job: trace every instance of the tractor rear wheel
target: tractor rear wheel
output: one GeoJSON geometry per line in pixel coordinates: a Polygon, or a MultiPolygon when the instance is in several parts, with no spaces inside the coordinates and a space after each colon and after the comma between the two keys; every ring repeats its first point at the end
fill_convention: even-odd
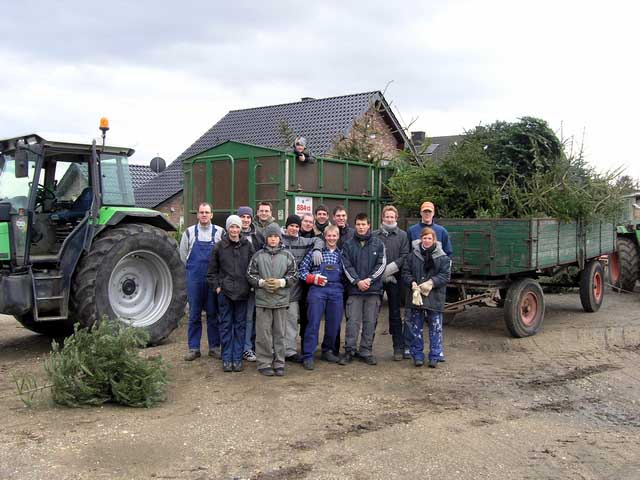
{"type": "Polygon", "coordinates": [[[612,254],[609,266],[609,275],[611,284],[617,289],[626,291],[633,292],[640,273],[640,262],[637,244],[630,238],[619,236],[616,242],[616,252],[612,254]]]}
{"type": "Polygon", "coordinates": [[[186,279],[184,266],[180,258],[176,241],[163,230],[146,224],[126,224],[105,231],[95,239],[89,252],[82,257],[74,277],[71,304],[74,320],[86,327],[90,327],[103,318],[119,319],[135,328],[145,328],[150,336],[150,345],[160,343],[176,328],[185,311],[186,299],[186,279]]]}

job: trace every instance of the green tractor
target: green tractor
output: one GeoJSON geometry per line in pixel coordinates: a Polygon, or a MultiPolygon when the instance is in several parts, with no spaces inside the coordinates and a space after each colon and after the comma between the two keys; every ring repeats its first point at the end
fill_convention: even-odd
{"type": "Polygon", "coordinates": [[[640,192],[624,196],[625,204],[624,217],[621,222],[617,227],[617,250],[610,260],[609,270],[610,274],[610,282],[616,289],[631,292],[633,292],[640,275],[640,192]]]}
{"type": "Polygon", "coordinates": [[[29,330],[57,338],[72,333],[74,323],[88,328],[103,318],[119,319],[135,327],[148,329],[151,345],[161,342],[176,328],[186,308],[185,270],[172,234],[176,229],[160,212],[136,207],[127,159],[135,152],[131,149],[103,145],[109,122],[101,120],[102,146],[48,141],[35,134],[0,141],[0,313],[12,315],[29,330]]]}

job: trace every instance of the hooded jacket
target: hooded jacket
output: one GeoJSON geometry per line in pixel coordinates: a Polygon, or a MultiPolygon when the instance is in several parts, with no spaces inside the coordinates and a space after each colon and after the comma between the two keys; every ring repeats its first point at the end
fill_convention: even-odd
{"type": "Polygon", "coordinates": [[[279,246],[271,248],[266,245],[260,250],[254,254],[249,264],[247,275],[248,280],[255,290],[255,302],[257,307],[266,308],[281,308],[289,306],[290,289],[298,280],[295,260],[291,252],[286,249],[281,243],[279,246]],[[281,279],[285,279],[285,287],[279,289],[274,293],[270,293],[259,286],[260,280],[265,280],[270,278],[281,279]]]}
{"type": "Polygon", "coordinates": [[[403,282],[407,287],[407,296],[406,305],[416,309],[425,309],[439,312],[443,311],[446,295],[446,286],[450,279],[451,271],[451,260],[444,252],[440,242],[437,242],[436,247],[432,255],[433,265],[428,271],[425,271],[425,262],[421,251],[419,242],[414,242],[412,252],[406,257],[404,265],[402,269],[402,278],[403,282]],[[423,306],[417,306],[412,304],[412,291],[411,286],[414,281],[419,285],[430,279],[433,281],[433,288],[428,296],[422,295],[423,306]]]}
{"type": "Polygon", "coordinates": [[[237,242],[232,242],[228,236],[224,236],[215,246],[210,257],[207,277],[207,281],[213,290],[221,288],[226,297],[233,301],[246,300],[248,297],[250,288],[246,276],[246,272],[251,258],[255,251],[252,245],[246,238],[242,238],[237,242]]]}

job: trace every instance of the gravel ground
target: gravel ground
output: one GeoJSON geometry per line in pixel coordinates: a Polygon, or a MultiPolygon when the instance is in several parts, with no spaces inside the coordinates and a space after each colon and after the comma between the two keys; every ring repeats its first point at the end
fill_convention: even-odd
{"type": "Polygon", "coordinates": [[[50,350],[49,341],[22,328],[10,317],[0,316],[0,478],[25,479],[228,479],[401,478],[494,479],[639,479],[640,475],[640,317],[638,296],[608,293],[603,309],[593,315],[582,312],[577,294],[548,295],[545,323],[539,335],[524,339],[510,339],[503,324],[501,310],[475,307],[457,316],[453,324],[445,327],[445,351],[448,361],[435,369],[413,367],[411,361],[392,362],[390,335],[386,335],[386,310],[381,315],[374,347],[380,363],[372,367],[359,362],[344,367],[317,361],[313,373],[291,364],[284,378],[263,378],[251,363],[243,373],[223,374],[220,363],[206,357],[190,363],[184,362],[186,326],[181,326],[164,345],[148,349],[143,354],[160,354],[171,363],[171,381],[168,401],[153,409],[135,409],[108,405],[97,408],[70,409],[53,406],[44,395],[29,409],[14,395],[13,375],[31,371],[43,379],[42,362],[50,350]]]}

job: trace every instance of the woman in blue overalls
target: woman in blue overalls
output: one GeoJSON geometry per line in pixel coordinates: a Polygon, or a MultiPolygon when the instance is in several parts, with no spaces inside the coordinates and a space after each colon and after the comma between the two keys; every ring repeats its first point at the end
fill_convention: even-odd
{"type": "Polygon", "coordinates": [[[207,283],[206,278],[210,255],[216,242],[221,237],[221,229],[211,223],[211,207],[207,204],[201,204],[198,213],[199,223],[189,228],[184,232],[180,247],[181,254],[186,257],[187,293],[189,308],[188,337],[188,345],[189,351],[185,359],[190,360],[200,357],[200,344],[202,332],[202,322],[201,318],[202,310],[206,310],[207,324],[207,334],[210,356],[219,357],[220,340],[216,297],[207,283]],[[203,234],[202,230],[211,230],[209,240],[202,240],[203,234]]]}
{"type": "Polygon", "coordinates": [[[299,267],[299,278],[310,285],[307,297],[307,326],[305,330],[302,347],[302,360],[304,368],[312,371],[314,367],[314,355],[318,342],[320,322],[324,313],[325,319],[325,332],[321,348],[322,352],[321,358],[329,362],[336,363],[339,359],[338,352],[333,351],[339,331],[344,308],[343,301],[342,257],[341,250],[337,248],[339,229],[333,225],[326,227],[324,234],[326,246],[322,250],[323,261],[317,268],[313,263],[311,252],[306,255],[299,267]]]}

